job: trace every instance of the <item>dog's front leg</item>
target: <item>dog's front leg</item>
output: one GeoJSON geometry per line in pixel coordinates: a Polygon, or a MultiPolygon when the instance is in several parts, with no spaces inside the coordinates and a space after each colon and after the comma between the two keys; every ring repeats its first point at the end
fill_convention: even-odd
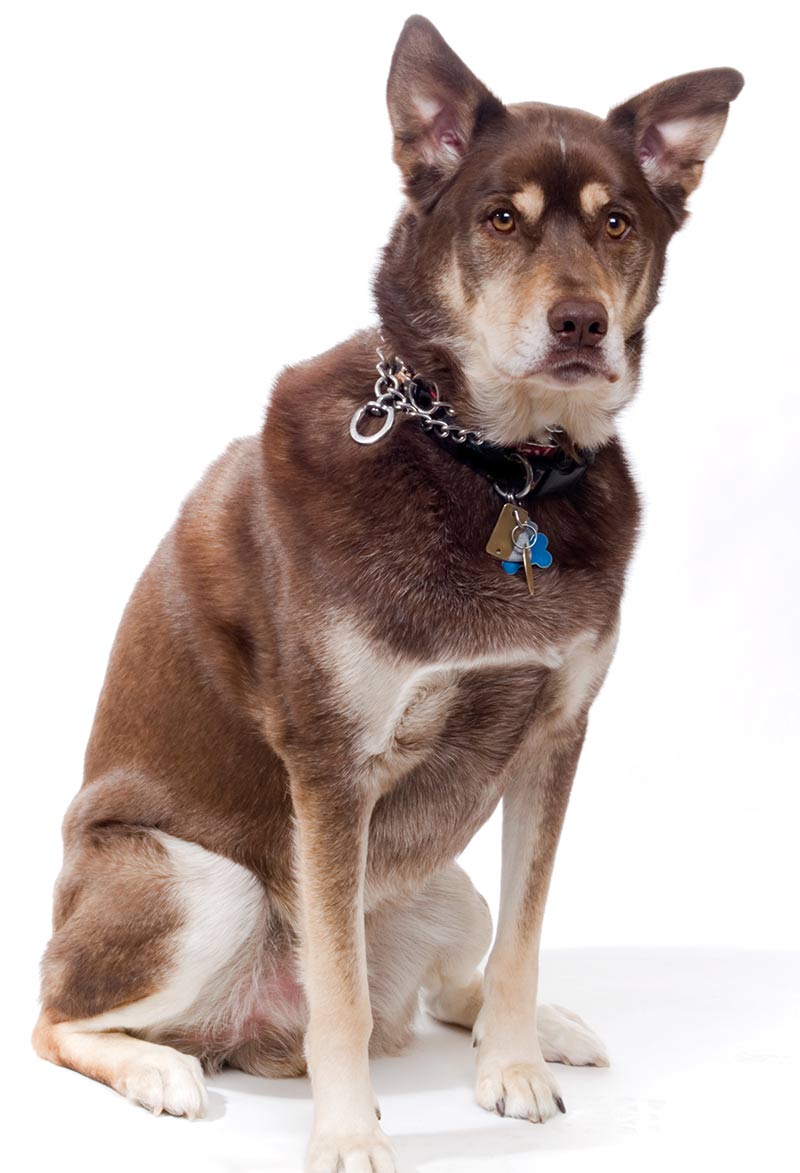
{"type": "Polygon", "coordinates": [[[301,918],[302,967],[309,1008],[306,1053],[314,1100],[314,1124],[306,1162],[307,1173],[335,1173],[339,1169],[392,1173],[396,1166],[386,1139],[378,1124],[377,1104],[369,1077],[368,1050],[372,1021],[366,966],[363,892],[371,802],[356,786],[315,781],[291,784],[296,826],[296,842],[301,918]]]}
{"type": "Polygon", "coordinates": [[[503,797],[503,851],[500,912],[496,939],[486,968],[483,1005],[474,1029],[475,1044],[479,1046],[476,1092],[477,1101],[488,1110],[541,1123],[564,1108],[556,1082],[545,1063],[538,1038],[536,1016],[539,941],[544,908],[558,840],[586,725],[585,717],[568,729],[554,728],[546,720],[544,730],[534,734],[519,759],[503,797]]]}

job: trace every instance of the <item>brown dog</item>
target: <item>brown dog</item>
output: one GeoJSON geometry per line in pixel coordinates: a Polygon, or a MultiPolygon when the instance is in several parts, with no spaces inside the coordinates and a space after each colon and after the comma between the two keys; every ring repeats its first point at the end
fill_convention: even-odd
{"type": "Polygon", "coordinates": [[[33,1038],[40,1055],[99,1079],[152,1110],[195,1116],[206,1106],[202,1069],[228,1063],[257,1074],[312,1074],[316,1118],[306,1167],[316,1173],[394,1169],[370,1084],[367,1055],[400,1048],[410,1035],[420,990],[431,1013],[475,1032],[478,1103],[491,1111],[541,1122],[564,1106],[546,1061],[606,1063],[601,1042],[574,1015],[536,1005],[539,934],[550,874],[590,707],[613,654],[625,573],[636,533],[638,501],[615,430],[615,416],[635,391],[645,320],[655,304],[667,246],[743,82],[735,70],[716,69],[672,79],[613,109],[607,118],[538,104],[505,106],[465,67],[426,20],[414,16],[402,31],[388,81],[389,108],[407,196],[374,286],[384,337],[371,330],[280,376],[261,437],[235,441],[192,494],[134,591],[115,642],[86,757],[85,783],[64,820],[65,862],[57,887],[53,936],[43,961],[42,1014],[33,1038]],[[486,904],[454,861],[503,796],[503,898],[485,978],[476,969],[492,937],[486,904]]]}

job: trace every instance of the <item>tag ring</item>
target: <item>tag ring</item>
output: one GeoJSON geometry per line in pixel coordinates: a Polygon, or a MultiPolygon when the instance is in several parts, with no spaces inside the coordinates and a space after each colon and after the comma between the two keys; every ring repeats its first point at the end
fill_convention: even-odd
{"type": "Polygon", "coordinates": [[[510,537],[515,550],[522,551],[526,548],[534,545],[539,533],[538,526],[532,520],[513,526],[510,537]],[[517,539],[524,534],[527,539],[521,542],[517,539]]]}

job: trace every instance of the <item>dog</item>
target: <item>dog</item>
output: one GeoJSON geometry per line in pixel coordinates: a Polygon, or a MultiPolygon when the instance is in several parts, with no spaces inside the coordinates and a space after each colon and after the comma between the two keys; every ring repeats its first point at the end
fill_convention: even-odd
{"type": "Polygon", "coordinates": [[[536,1004],[539,938],[550,875],[591,706],[614,654],[624,580],[637,532],[638,498],[616,430],[617,416],[636,391],[646,319],[656,303],[667,247],[744,81],[738,71],[721,68],[675,77],[612,109],[606,118],[532,102],[506,106],[467,68],[428,21],[416,15],[405,23],[391,62],[387,102],[406,196],[373,284],[380,324],[283,373],[275,383],[261,436],[236,440],[204,476],[138,582],[120,623],[87,749],[84,783],[64,818],[64,864],[56,886],[53,934],[42,961],[41,1012],[33,1042],[40,1056],[99,1080],[154,1112],[197,1117],[207,1107],[203,1073],[227,1064],[262,1076],[311,1075],[315,1118],[305,1166],[312,1173],[396,1168],[370,1081],[369,1055],[397,1052],[411,1037],[420,999],[433,1017],[471,1030],[477,1057],[476,1101],[488,1111],[541,1123],[565,1108],[548,1062],[606,1065],[604,1045],[575,1014],[536,1004]],[[493,947],[490,913],[456,858],[503,798],[502,900],[493,947]]]}

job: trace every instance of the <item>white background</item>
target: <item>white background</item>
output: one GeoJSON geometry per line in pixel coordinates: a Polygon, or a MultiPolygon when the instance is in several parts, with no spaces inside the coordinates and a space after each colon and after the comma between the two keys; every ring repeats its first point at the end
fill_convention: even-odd
{"type": "MultiPolygon", "coordinates": [[[[1,344],[4,536],[3,613],[6,916],[15,940],[4,975],[20,1057],[34,1013],[36,963],[48,935],[50,891],[60,860],[59,819],[80,782],[82,754],[114,629],[131,587],[187,492],[231,437],[259,429],[270,383],[283,365],[326,349],[372,319],[368,281],[400,200],[383,94],[390,55],[408,6],[140,2],[45,4],[29,1],[0,7],[1,344]]],[[[621,423],[647,508],[628,588],[619,652],[595,709],[563,839],[545,926],[545,947],[796,949],[800,945],[797,909],[797,445],[796,110],[782,6],[678,3],[656,10],[571,1],[565,5],[428,3],[424,10],[477,74],[506,101],[540,99],[599,112],[673,74],[720,64],[741,68],[748,81],[692,204],[690,224],[673,240],[662,303],[651,317],[642,391],[621,423]]],[[[463,859],[494,905],[499,881],[499,828],[493,819],[463,859]]]]}

